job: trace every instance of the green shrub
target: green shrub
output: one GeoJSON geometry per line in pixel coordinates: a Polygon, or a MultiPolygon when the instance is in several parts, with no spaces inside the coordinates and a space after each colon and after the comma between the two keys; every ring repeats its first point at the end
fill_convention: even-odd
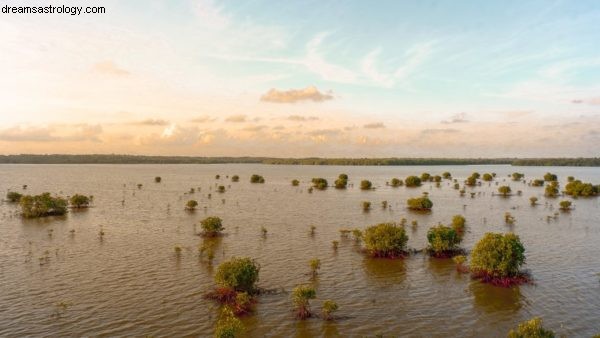
{"type": "Polygon", "coordinates": [[[551,182],[551,184],[547,185],[545,189],[545,196],[548,197],[556,197],[558,194],[559,193],[558,186],[555,184],[553,184],[557,182],[553,181],[555,182],[551,182]]]}
{"type": "Polygon", "coordinates": [[[251,174],[250,182],[253,183],[264,183],[265,181],[263,177],[261,175],[253,174],[252,176],[251,174]]]}
{"type": "Polygon", "coordinates": [[[543,176],[544,180],[549,182],[553,181],[557,181],[558,179],[557,175],[553,174],[552,174],[548,172],[543,176]]]}
{"type": "Polygon", "coordinates": [[[421,186],[421,180],[419,177],[415,176],[410,176],[405,179],[405,185],[408,187],[416,187],[421,186]]]}
{"type": "Polygon", "coordinates": [[[544,185],[545,181],[541,179],[536,179],[532,181],[531,185],[534,186],[538,186],[540,187],[544,185]]]}
{"type": "Polygon", "coordinates": [[[411,210],[419,210],[417,211],[429,210],[432,208],[433,204],[431,200],[427,197],[426,196],[422,196],[422,197],[413,198],[409,198],[407,201],[408,208],[411,210]]]}
{"type": "Polygon", "coordinates": [[[313,187],[319,190],[323,190],[327,188],[328,187],[328,183],[326,179],[322,178],[314,178],[312,179],[313,187]]]}
{"type": "Polygon", "coordinates": [[[307,285],[300,285],[293,289],[292,294],[292,299],[296,309],[296,314],[299,319],[305,319],[311,316],[309,300],[316,298],[316,291],[314,287],[307,285]]]}
{"type": "Polygon", "coordinates": [[[493,176],[491,174],[487,173],[483,174],[482,178],[484,181],[488,181],[488,182],[493,180],[493,176]]]}
{"type": "Polygon", "coordinates": [[[298,181],[300,180],[294,179],[291,181],[292,186],[298,186],[300,182],[298,181]]]}
{"type": "Polygon", "coordinates": [[[598,195],[600,191],[600,186],[595,186],[589,183],[584,183],[579,180],[574,181],[570,182],[565,186],[565,194],[570,195],[574,197],[582,196],[583,197],[589,197],[598,195]]]}
{"type": "Polygon", "coordinates": [[[403,185],[403,181],[397,178],[392,178],[391,181],[391,186],[394,187],[398,187],[403,185]]]}
{"type": "Polygon", "coordinates": [[[550,330],[543,328],[541,318],[535,317],[530,320],[520,323],[517,328],[510,330],[508,334],[508,338],[554,338],[555,336],[554,332],[550,330]]]}
{"type": "Polygon", "coordinates": [[[442,177],[445,179],[451,179],[452,176],[450,172],[444,172],[443,174],[442,172],[442,177]]]}
{"type": "Polygon", "coordinates": [[[440,257],[453,252],[456,251],[458,246],[462,240],[462,237],[458,234],[454,228],[447,226],[439,225],[434,227],[430,228],[427,234],[427,239],[429,243],[429,250],[433,256],[440,257]]]}
{"type": "Polygon", "coordinates": [[[27,218],[33,218],[50,216],[55,215],[64,215],[67,211],[67,200],[60,197],[53,197],[47,192],[42,194],[33,196],[29,195],[22,196],[19,201],[23,216],[27,218]]]}
{"type": "Polygon", "coordinates": [[[239,182],[239,177],[238,175],[234,175],[231,177],[231,181],[234,182],[239,182]]]}
{"type": "Polygon", "coordinates": [[[431,176],[429,173],[422,173],[420,177],[421,181],[426,182],[430,180],[431,176]]]}
{"type": "Polygon", "coordinates": [[[260,267],[255,261],[247,257],[234,257],[229,260],[222,263],[218,267],[215,276],[215,281],[219,286],[237,291],[238,292],[246,292],[249,294],[253,294],[256,290],[255,284],[258,283],[260,267]]]}
{"type": "Polygon", "coordinates": [[[473,178],[478,179],[482,176],[477,172],[473,172],[471,175],[471,177],[475,177],[473,178]]]}
{"type": "Polygon", "coordinates": [[[518,236],[512,233],[503,234],[493,233],[486,233],[480,241],[475,246],[471,254],[471,270],[474,274],[485,275],[494,278],[512,277],[518,275],[521,267],[525,262],[524,248],[518,236]]]}
{"type": "Polygon", "coordinates": [[[500,186],[498,189],[498,191],[501,195],[505,197],[509,195],[510,194],[512,190],[511,190],[510,186],[500,186]]]}
{"type": "Polygon", "coordinates": [[[403,256],[406,251],[406,246],[408,239],[404,228],[393,223],[382,223],[368,227],[364,232],[362,236],[365,244],[366,250],[370,255],[377,257],[394,257],[403,256]]]}
{"type": "Polygon", "coordinates": [[[336,190],[337,189],[346,189],[348,180],[348,175],[344,174],[340,174],[337,180],[334,182],[336,190]]]}
{"type": "Polygon", "coordinates": [[[566,211],[571,209],[572,202],[567,200],[564,200],[559,203],[560,207],[560,209],[566,211]]]}
{"type": "Polygon", "coordinates": [[[322,309],[322,313],[324,320],[329,320],[333,319],[332,314],[339,309],[338,305],[335,301],[331,300],[326,300],[323,302],[322,309]]]}
{"type": "Polygon", "coordinates": [[[75,208],[84,208],[88,207],[91,201],[91,200],[88,196],[77,194],[76,194],[72,196],[71,197],[69,201],[71,205],[75,208]]]}
{"type": "Polygon", "coordinates": [[[194,209],[198,206],[198,202],[195,200],[188,200],[186,204],[186,210],[196,210],[194,209]]]}
{"type": "Polygon", "coordinates": [[[220,193],[224,193],[225,191],[225,186],[221,185],[219,185],[217,191],[220,193]]]}
{"type": "Polygon", "coordinates": [[[14,203],[19,202],[21,198],[23,195],[17,192],[11,191],[9,191],[6,196],[8,201],[14,203]]]}
{"type": "Polygon", "coordinates": [[[372,187],[372,183],[368,180],[362,180],[360,184],[360,189],[363,190],[370,190],[372,187]]]}
{"type": "Polygon", "coordinates": [[[232,310],[228,307],[224,307],[221,312],[217,325],[215,332],[215,338],[237,338],[242,337],[245,331],[245,328],[241,320],[236,317],[232,310]]]}
{"type": "Polygon", "coordinates": [[[538,198],[534,196],[535,197],[530,197],[529,201],[530,199],[530,202],[531,206],[535,206],[537,204],[538,198]]]}
{"type": "Polygon", "coordinates": [[[206,218],[200,222],[203,233],[204,236],[213,237],[219,235],[224,229],[221,218],[213,216],[206,218]]]}
{"type": "Polygon", "coordinates": [[[321,263],[320,259],[316,258],[309,260],[309,265],[311,269],[311,273],[313,277],[316,277],[318,273],[318,271],[321,267],[321,263]]]}
{"type": "Polygon", "coordinates": [[[156,176],[154,179],[154,180],[156,183],[160,183],[162,180],[163,179],[159,176],[156,176]]]}
{"type": "Polygon", "coordinates": [[[524,176],[524,174],[515,172],[511,176],[513,181],[520,181],[524,176]]]}
{"type": "Polygon", "coordinates": [[[363,201],[362,203],[362,207],[363,211],[369,211],[371,207],[371,202],[367,201],[363,201]]]}
{"type": "Polygon", "coordinates": [[[469,176],[465,181],[465,185],[470,186],[475,186],[477,183],[477,178],[474,176],[469,176]]]}
{"type": "Polygon", "coordinates": [[[462,237],[464,233],[466,221],[465,217],[461,215],[454,215],[452,219],[452,228],[456,231],[458,235],[462,237]]]}

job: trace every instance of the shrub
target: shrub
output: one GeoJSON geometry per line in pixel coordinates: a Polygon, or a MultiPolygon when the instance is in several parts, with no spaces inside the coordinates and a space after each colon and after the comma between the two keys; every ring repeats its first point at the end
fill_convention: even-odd
{"type": "Polygon", "coordinates": [[[318,258],[314,258],[309,261],[309,265],[311,269],[311,273],[313,277],[316,277],[318,273],[318,271],[321,267],[321,263],[319,259],[318,258]]]}
{"type": "Polygon", "coordinates": [[[413,198],[409,198],[407,201],[408,208],[411,210],[415,210],[420,211],[429,210],[432,208],[433,204],[431,200],[427,197],[425,196],[421,196],[423,197],[413,198]]]}
{"type": "Polygon", "coordinates": [[[508,334],[508,338],[554,338],[555,336],[554,332],[550,330],[543,328],[541,318],[535,317],[530,320],[520,323],[517,328],[510,330],[508,334]]]}
{"type": "Polygon", "coordinates": [[[456,251],[458,246],[462,240],[462,237],[458,234],[454,228],[448,226],[441,225],[434,227],[430,228],[427,234],[427,238],[429,243],[429,247],[428,248],[432,255],[436,257],[442,257],[450,255],[456,251]]]}
{"type": "Polygon", "coordinates": [[[451,179],[451,177],[452,177],[450,172],[444,172],[443,174],[442,172],[442,177],[445,179],[451,179]]]}
{"type": "Polygon", "coordinates": [[[360,189],[363,190],[370,190],[372,187],[372,183],[368,180],[362,180],[360,184],[360,189]]]}
{"type": "Polygon", "coordinates": [[[337,189],[346,189],[348,179],[348,175],[344,174],[340,174],[338,177],[338,179],[334,182],[336,190],[337,189]]]}
{"type": "Polygon", "coordinates": [[[362,236],[366,247],[366,251],[371,255],[377,257],[397,257],[404,256],[406,252],[406,246],[408,239],[404,228],[393,223],[382,223],[368,227],[364,232],[362,236]]]}
{"type": "Polygon", "coordinates": [[[561,210],[566,211],[571,209],[572,202],[567,200],[564,200],[559,203],[560,207],[561,210]]]}
{"type": "Polygon", "coordinates": [[[498,191],[501,195],[505,197],[509,195],[511,192],[511,188],[508,186],[500,186],[498,189],[498,191]]]}
{"type": "Polygon", "coordinates": [[[229,307],[224,307],[218,320],[216,329],[215,334],[215,338],[233,338],[242,337],[245,331],[245,328],[241,320],[236,317],[233,312],[229,307]]]}
{"type": "Polygon", "coordinates": [[[549,182],[552,181],[556,181],[558,180],[557,175],[553,174],[552,174],[548,172],[543,176],[544,180],[549,182]]]}
{"type": "Polygon", "coordinates": [[[234,175],[231,177],[231,181],[234,182],[239,182],[239,177],[238,175],[234,175]]]}
{"type": "Polygon", "coordinates": [[[477,172],[473,172],[471,175],[471,177],[475,177],[473,178],[478,179],[482,176],[477,172]]]}
{"type": "Polygon", "coordinates": [[[322,313],[323,317],[325,320],[329,320],[333,319],[332,314],[336,311],[338,310],[338,304],[332,300],[326,300],[323,302],[322,309],[322,313]]]}
{"type": "Polygon", "coordinates": [[[371,206],[371,202],[367,201],[363,201],[362,203],[362,207],[363,211],[369,211],[371,206]]]}
{"type": "Polygon", "coordinates": [[[394,187],[398,187],[403,185],[403,181],[397,178],[392,178],[391,181],[391,186],[394,187]]]}
{"type": "Polygon", "coordinates": [[[212,216],[206,218],[200,222],[204,237],[205,236],[212,237],[217,236],[221,233],[224,228],[222,225],[222,220],[218,217],[212,216]]]}
{"type": "Polygon", "coordinates": [[[456,267],[457,271],[462,272],[466,272],[468,271],[468,267],[465,264],[467,260],[466,256],[462,255],[458,255],[453,257],[453,260],[456,265],[456,267]]]}
{"type": "Polygon", "coordinates": [[[224,193],[225,191],[225,186],[221,185],[219,186],[218,187],[218,192],[220,193],[224,193]]]}
{"type": "Polygon", "coordinates": [[[482,178],[484,181],[488,181],[488,182],[493,180],[493,176],[491,174],[487,173],[483,174],[482,178]]]}
{"type": "Polygon", "coordinates": [[[436,176],[433,176],[433,181],[437,183],[441,182],[442,178],[442,177],[438,175],[434,175],[436,176]]]}
{"type": "Polygon", "coordinates": [[[19,202],[21,198],[23,195],[17,192],[11,191],[9,191],[6,196],[8,201],[14,203],[19,202]]]}
{"type": "Polygon", "coordinates": [[[462,237],[463,236],[466,222],[466,218],[464,216],[460,215],[454,215],[452,219],[452,228],[456,231],[458,235],[462,237]]]}
{"type": "Polygon", "coordinates": [[[490,282],[501,285],[509,285],[513,282],[520,282],[517,280],[510,280],[510,278],[515,278],[520,276],[520,268],[525,262],[524,248],[518,236],[512,233],[503,234],[495,233],[486,233],[483,237],[475,246],[471,254],[471,270],[476,278],[481,278],[486,282],[490,282]]]}
{"type": "Polygon", "coordinates": [[[545,196],[548,197],[555,197],[559,194],[558,187],[555,183],[554,185],[555,181],[550,184],[546,186],[545,191],[545,196]]]}
{"type": "Polygon", "coordinates": [[[335,240],[332,241],[332,246],[334,250],[337,250],[339,245],[339,241],[335,240]]]}
{"type": "Polygon", "coordinates": [[[415,176],[410,176],[405,179],[405,185],[408,187],[416,187],[421,186],[421,180],[419,177],[415,176]]]}
{"type": "Polygon", "coordinates": [[[250,182],[253,183],[264,183],[265,181],[264,179],[261,175],[253,174],[250,179],[250,182]]]}
{"type": "Polygon", "coordinates": [[[531,206],[535,206],[537,204],[538,198],[536,197],[530,197],[530,200],[529,198],[531,206]]]}
{"type": "Polygon", "coordinates": [[[314,287],[307,285],[300,285],[293,289],[292,294],[292,299],[294,304],[296,308],[296,316],[300,319],[305,319],[311,316],[309,300],[316,298],[316,291],[314,287]]]}
{"type": "Polygon", "coordinates": [[[327,188],[328,187],[328,183],[326,179],[322,178],[314,178],[312,179],[313,187],[319,190],[323,190],[327,188]]]}
{"type": "Polygon", "coordinates": [[[218,267],[214,278],[217,284],[222,287],[231,289],[237,292],[246,292],[249,294],[253,294],[256,290],[255,284],[258,283],[260,267],[255,261],[247,257],[233,257],[228,261],[221,263],[218,267]]]}
{"type": "Polygon", "coordinates": [[[584,183],[579,180],[574,181],[570,182],[565,186],[565,194],[575,197],[581,196],[585,197],[596,196],[600,191],[600,186],[595,186],[589,183],[584,183]]]}
{"type": "Polygon", "coordinates": [[[186,204],[186,210],[196,210],[194,209],[198,206],[198,202],[195,200],[188,200],[186,204]]]}
{"type": "Polygon", "coordinates": [[[89,205],[91,200],[88,196],[77,194],[76,194],[72,196],[71,197],[69,201],[71,205],[75,208],[87,208],[89,205]]]}
{"type": "Polygon", "coordinates": [[[469,176],[465,181],[465,185],[470,186],[475,186],[477,183],[477,178],[474,176],[469,176]]]}
{"type": "Polygon", "coordinates": [[[349,178],[347,174],[340,174],[338,177],[339,179],[348,180],[349,178]]]}
{"type": "Polygon", "coordinates": [[[160,176],[156,176],[154,179],[154,180],[156,183],[160,183],[162,179],[160,176]]]}
{"type": "Polygon", "coordinates": [[[533,180],[531,184],[533,185],[531,186],[540,186],[540,187],[544,185],[545,181],[541,179],[537,179],[533,180]]]}
{"type": "Polygon", "coordinates": [[[460,188],[460,187],[459,183],[455,183],[453,187],[455,190],[459,190],[460,188]]]}
{"type": "Polygon", "coordinates": [[[512,180],[515,181],[520,181],[524,176],[524,174],[515,172],[510,176],[512,176],[512,180]]]}
{"type": "Polygon", "coordinates": [[[429,173],[422,173],[420,177],[421,181],[425,182],[430,180],[431,176],[429,173]]]}
{"type": "Polygon", "coordinates": [[[298,186],[300,182],[298,181],[300,180],[294,179],[291,181],[292,186],[298,186]]]}
{"type": "Polygon", "coordinates": [[[64,198],[58,197],[53,197],[47,192],[42,194],[33,196],[29,195],[22,196],[19,201],[23,216],[27,218],[33,218],[50,216],[55,215],[64,215],[67,211],[67,202],[64,198]]]}

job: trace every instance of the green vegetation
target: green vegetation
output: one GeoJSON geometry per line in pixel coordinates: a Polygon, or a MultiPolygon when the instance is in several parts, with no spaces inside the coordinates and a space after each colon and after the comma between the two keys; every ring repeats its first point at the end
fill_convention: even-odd
{"type": "Polygon", "coordinates": [[[498,192],[504,197],[509,196],[511,192],[511,190],[510,186],[501,186],[498,188],[498,192]]]}
{"type": "Polygon", "coordinates": [[[431,179],[431,175],[428,173],[422,173],[420,177],[421,181],[426,182],[430,180],[431,179]]]}
{"type": "Polygon", "coordinates": [[[449,172],[444,172],[443,174],[442,172],[442,177],[445,179],[451,179],[452,177],[451,173],[449,172]]]}
{"type": "Polygon", "coordinates": [[[524,174],[515,172],[511,175],[513,181],[520,181],[524,176],[524,174]]]}
{"type": "Polygon", "coordinates": [[[70,205],[75,208],[88,208],[91,201],[91,198],[87,196],[78,194],[75,194],[69,199],[70,205]]]}
{"type": "Polygon", "coordinates": [[[208,237],[214,237],[220,235],[221,233],[224,229],[221,218],[213,216],[206,218],[200,222],[201,227],[203,231],[201,235],[208,237]]]}
{"type": "Polygon", "coordinates": [[[566,211],[570,210],[571,208],[572,202],[567,200],[562,200],[564,201],[559,202],[560,208],[561,210],[566,211]]]}
{"type": "Polygon", "coordinates": [[[231,177],[231,181],[234,182],[239,182],[239,177],[238,175],[234,175],[231,177]]]}
{"type": "Polygon", "coordinates": [[[371,206],[371,202],[367,201],[363,201],[362,204],[362,208],[364,212],[365,210],[365,212],[370,210],[371,206]]]}
{"type": "Polygon", "coordinates": [[[565,189],[565,194],[575,197],[580,197],[578,196],[586,197],[597,196],[600,192],[600,185],[595,186],[589,183],[584,183],[579,180],[575,180],[566,184],[565,189]]]}
{"type": "Polygon", "coordinates": [[[221,287],[230,289],[239,292],[245,292],[249,294],[252,294],[256,292],[256,287],[255,285],[259,279],[260,266],[253,259],[246,257],[234,257],[229,260],[222,263],[218,266],[215,276],[215,282],[221,287]]]}
{"type": "Polygon", "coordinates": [[[332,241],[332,246],[334,250],[337,250],[339,246],[339,241],[335,240],[332,241]]]}
{"type": "Polygon", "coordinates": [[[530,200],[529,198],[531,206],[535,206],[537,204],[538,198],[536,197],[530,197],[530,200]]]}
{"type": "Polygon", "coordinates": [[[251,174],[250,182],[253,183],[264,183],[265,181],[265,180],[261,175],[253,174],[252,176],[251,174]]]}
{"type": "Polygon", "coordinates": [[[404,184],[403,181],[397,178],[392,178],[390,182],[392,187],[398,187],[403,185],[404,184]]]}
{"type": "Polygon", "coordinates": [[[480,241],[475,246],[471,254],[471,263],[470,268],[474,277],[493,284],[501,286],[509,286],[514,284],[518,284],[528,281],[523,276],[520,271],[521,266],[525,263],[525,250],[518,236],[512,233],[503,234],[495,233],[486,233],[480,241]]]}
{"type": "Polygon", "coordinates": [[[245,333],[245,328],[241,320],[236,317],[232,310],[228,307],[224,307],[221,312],[220,316],[218,320],[217,325],[215,332],[215,338],[236,338],[243,337],[244,331],[245,333]]]}
{"type": "Polygon", "coordinates": [[[465,181],[465,185],[469,186],[473,186],[477,185],[477,177],[473,175],[470,175],[465,181]]]}
{"type": "Polygon", "coordinates": [[[11,191],[9,191],[6,196],[7,200],[10,202],[14,203],[19,202],[23,195],[17,192],[11,191]]]}
{"type": "Polygon", "coordinates": [[[362,180],[360,184],[360,189],[363,190],[370,190],[372,187],[372,183],[368,180],[362,180]]]}
{"type": "Polygon", "coordinates": [[[322,311],[323,319],[328,320],[332,320],[333,318],[332,314],[339,309],[338,304],[332,300],[325,300],[323,303],[322,307],[322,311]]]}
{"type": "Polygon", "coordinates": [[[433,181],[437,183],[440,183],[442,179],[442,177],[438,175],[434,175],[436,176],[433,176],[433,181]]]}
{"type": "Polygon", "coordinates": [[[19,202],[23,217],[30,218],[34,218],[66,214],[67,210],[67,202],[64,198],[56,196],[57,197],[52,197],[49,192],[38,195],[25,195],[20,198],[19,202]]]}
{"type": "Polygon", "coordinates": [[[451,227],[456,231],[458,235],[462,237],[464,235],[465,229],[466,219],[464,216],[460,215],[455,215],[454,217],[453,215],[451,227]]]}
{"type": "Polygon", "coordinates": [[[302,319],[309,318],[312,314],[310,310],[310,300],[316,298],[316,291],[314,287],[309,285],[300,285],[293,289],[292,294],[292,298],[294,305],[296,309],[296,314],[297,318],[302,319]]]}
{"type": "Polygon", "coordinates": [[[346,188],[348,181],[348,175],[344,174],[340,174],[338,177],[338,179],[334,182],[336,190],[337,189],[346,189],[346,188]]]}
{"type": "Polygon", "coordinates": [[[324,190],[328,187],[328,183],[326,179],[322,178],[314,178],[312,179],[313,187],[319,190],[324,190]]]}
{"type": "Polygon", "coordinates": [[[407,201],[408,209],[418,211],[426,211],[431,210],[431,209],[433,205],[432,201],[426,196],[422,196],[422,197],[413,198],[409,198],[407,201]]]}
{"type": "Polygon", "coordinates": [[[453,257],[453,260],[456,265],[456,270],[463,273],[468,272],[468,268],[465,264],[467,260],[467,257],[463,255],[458,255],[453,257]]]}
{"type": "Polygon", "coordinates": [[[309,265],[311,270],[311,275],[314,279],[318,274],[318,271],[321,267],[321,263],[320,259],[316,258],[314,258],[309,261],[309,265]]]}
{"type": "Polygon", "coordinates": [[[440,225],[428,229],[427,237],[429,244],[428,249],[432,256],[437,257],[446,257],[451,256],[458,250],[458,246],[462,240],[462,238],[453,227],[440,225]]]}
{"type": "Polygon", "coordinates": [[[546,186],[545,191],[545,196],[548,197],[556,197],[559,193],[558,187],[558,183],[555,181],[552,182],[546,186]]]}
{"type": "Polygon", "coordinates": [[[162,180],[163,179],[159,176],[156,176],[154,179],[154,180],[156,183],[160,183],[162,180]]]}
{"type": "Polygon", "coordinates": [[[195,200],[188,200],[186,204],[186,205],[185,209],[191,211],[196,210],[194,209],[198,206],[198,202],[195,200]]]}
{"type": "Polygon", "coordinates": [[[544,185],[545,183],[545,181],[541,179],[536,179],[532,181],[531,185],[533,186],[540,187],[544,185]]]}
{"type": "Polygon", "coordinates": [[[298,181],[300,180],[294,179],[291,181],[292,186],[298,186],[300,182],[298,181]]]}
{"type": "Polygon", "coordinates": [[[554,332],[550,330],[543,328],[541,318],[535,317],[530,320],[520,323],[517,328],[510,330],[508,334],[508,338],[554,338],[555,336],[554,332]]]}
{"type": "Polygon", "coordinates": [[[421,186],[421,180],[419,177],[415,176],[410,176],[405,179],[405,185],[408,187],[416,187],[421,186]]]}
{"type": "Polygon", "coordinates": [[[217,191],[220,193],[224,193],[225,191],[225,186],[221,185],[219,185],[217,191]]]}
{"type": "Polygon", "coordinates": [[[393,223],[382,223],[368,227],[365,231],[362,236],[365,244],[367,253],[375,257],[390,257],[388,258],[403,257],[406,253],[406,246],[408,239],[404,228],[393,223]]]}
{"type": "Polygon", "coordinates": [[[549,182],[553,181],[557,181],[558,179],[557,175],[547,172],[543,177],[545,181],[549,182]]]}

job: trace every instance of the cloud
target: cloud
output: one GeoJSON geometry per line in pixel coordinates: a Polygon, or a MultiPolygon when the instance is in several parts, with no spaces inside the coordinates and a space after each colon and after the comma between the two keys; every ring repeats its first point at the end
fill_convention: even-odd
{"type": "Polygon", "coordinates": [[[341,130],[337,129],[316,129],[318,130],[314,130],[306,132],[306,135],[313,136],[321,136],[325,135],[326,136],[330,136],[337,135],[341,133],[341,130]]]}
{"type": "Polygon", "coordinates": [[[258,125],[254,126],[250,126],[243,128],[242,127],[242,131],[257,132],[258,132],[267,128],[267,126],[265,125],[258,125]]]}
{"type": "Polygon", "coordinates": [[[100,125],[77,124],[73,125],[56,125],[44,127],[26,127],[18,126],[2,130],[0,130],[0,140],[4,141],[15,142],[80,142],[85,141],[100,142],[99,136],[103,130],[100,125]]]}
{"type": "Polygon", "coordinates": [[[319,118],[315,116],[305,116],[295,115],[291,115],[287,117],[287,120],[300,122],[307,121],[315,121],[319,120],[319,118]]]}
{"type": "Polygon", "coordinates": [[[6,141],[19,142],[40,142],[55,141],[59,138],[52,135],[53,130],[49,128],[23,128],[18,126],[16,127],[0,130],[0,140],[6,141]]]}
{"type": "Polygon", "coordinates": [[[285,91],[281,91],[276,89],[271,89],[265,94],[261,96],[260,100],[262,101],[276,103],[295,103],[301,101],[306,101],[321,102],[333,99],[333,95],[329,92],[325,93],[321,93],[315,86],[310,86],[303,89],[293,89],[285,91]]]}
{"type": "Polygon", "coordinates": [[[135,125],[154,126],[164,126],[169,125],[169,121],[161,119],[153,119],[149,118],[151,119],[147,119],[140,121],[131,122],[130,124],[135,125]]]}
{"type": "Polygon", "coordinates": [[[146,146],[191,146],[200,141],[200,131],[195,127],[183,127],[176,124],[171,124],[163,130],[161,134],[154,133],[150,135],[140,138],[140,144],[146,146]]]}
{"type": "Polygon", "coordinates": [[[225,119],[225,122],[238,123],[242,123],[247,121],[247,116],[242,114],[243,115],[234,115],[230,116],[225,119]]]}
{"type": "Polygon", "coordinates": [[[421,134],[423,135],[427,135],[446,134],[454,134],[459,133],[461,132],[457,129],[450,128],[447,128],[443,129],[425,129],[421,131],[421,134]]]}
{"type": "Polygon", "coordinates": [[[571,101],[571,103],[576,104],[586,104],[596,106],[596,105],[600,105],[600,97],[593,97],[595,98],[583,99],[575,99],[571,101]]]}
{"type": "Polygon", "coordinates": [[[123,76],[131,75],[130,74],[130,72],[124,69],[117,66],[113,61],[108,60],[106,61],[99,62],[93,65],[93,70],[100,73],[108,75],[123,76]]]}
{"type": "Polygon", "coordinates": [[[207,123],[212,122],[216,120],[217,119],[206,115],[205,116],[201,116],[191,119],[190,122],[197,123],[207,123]]]}
{"type": "Polygon", "coordinates": [[[368,129],[380,129],[385,128],[385,125],[383,123],[379,122],[374,122],[376,123],[369,123],[364,125],[363,128],[368,129]]]}
{"type": "Polygon", "coordinates": [[[466,123],[470,122],[466,119],[466,113],[460,113],[454,115],[448,120],[442,120],[441,123],[444,124],[451,124],[462,123],[466,123]]]}

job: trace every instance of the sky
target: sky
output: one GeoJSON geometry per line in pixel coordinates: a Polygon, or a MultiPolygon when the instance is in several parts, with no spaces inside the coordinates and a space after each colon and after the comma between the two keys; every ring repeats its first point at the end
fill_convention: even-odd
{"type": "MultiPolygon", "coordinates": [[[[0,154],[39,153],[95,154],[101,153],[208,156],[339,157],[547,157],[600,156],[600,7],[599,1],[286,1],[134,0],[44,1],[30,0],[28,6],[105,6],[105,14],[0,14],[0,154]]],[[[24,5],[25,1],[0,0],[0,7],[24,5]]]]}

